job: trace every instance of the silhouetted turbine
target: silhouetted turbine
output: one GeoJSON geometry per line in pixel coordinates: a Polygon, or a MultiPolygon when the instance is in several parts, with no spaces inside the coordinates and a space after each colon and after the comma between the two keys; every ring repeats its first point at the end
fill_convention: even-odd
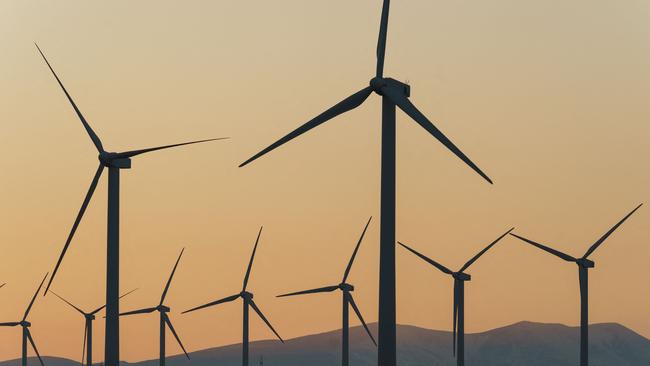
{"type": "Polygon", "coordinates": [[[464,366],[464,358],[465,354],[464,349],[464,311],[465,307],[464,300],[464,282],[471,280],[471,275],[464,273],[470,266],[497,243],[504,237],[511,232],[514,228],[512,228],[492,242],[467,262],[456,272],[453,271],[422,254],[408,246],[400,242],[399,244],[414,254],[435,267],[444,273],[453,277],[454,281],[453,306],[453,350],[454,356],[457,356],[457,366],[464,366]]]}
{"type": "Polygon", "coordinates": [[[354,286],[346,282],[354,261],[371,219],[369,219],[359,239],[347,266],[342,280],[340,284],[280,295],[277,297],[284,297],[308,294],[331,292],[338,290],[342,291],[343,308],[342,313],[342,366],[349,366],[349,306],[351,305],[354,311],[374,344],[376,345],[375,339],[366,324],[354,300],[351,292],[354,290],[354,286]]]}
{"type": "Polygon", "coordinates": [[[240,293],[230,296],[190,309],[183,312],[183,314],[224,303],[231,302],[239,298],[243,299],[243,316],[242,365],[248,366],[249,354],[249,307],[252,307],[253,309],[280,341],[284,344],[283,340],[273,327],[253,300],[253,293],[247,291],[248,282],[251,271],[254,258],[261,234],[263,228],[260,228],[248,266],[244,279],[242,291],[240,293]]]}
{"type": "Polygon", "coordinates": [[[20,321],[16,322],[10,322],[0,323],[0,327],[10,327],[21,326],[22,330],[22,341],[21,366],[27,366],[27,355],[28,357],[27,342],[29,341],[40,362],[42,366],[44,366],[44,363],[40,355],[30,331],[31,323],[27,319],[35,300],[39,293],[48,274],[46,274],[40,284],[37,290],[31,300],[25,312],[23,317],[20,321]]]}
{"type": "Polygon", "coordinates": [[[170,308],[164,305],[164,302],[172,280],[184,251],[183,247],[178,257],[163,291],[159,304],[156,307],[146,308],[127,312],[119,314],[122,316],[138,314],[147,314],[155,311],[159,312],[160,339],[159,340],[159,362],[160,366],[164,366],[166,357],[165,345],[166,327],[169,327],[170,330],[188,359],[190,358],[179,337],[172,324],[168,314],[166,313],[170,312],[170,308]]]}
{"type": "MultiPolygon", "coordinates": [[[[86,366],[92,366],[92,354],[93,326],[93,322],[97,313],[98,313],[106,307],[106,305],[102,305],[102,306],[90,312],[86,312],[84,311],[53,291],[52,289],[50,292],[81,314],[83,315],[85,320],[84,333],[84,338],[82,350],[81,364],[84,365],[84,358],[86,362],[86,366]]],[[[126,293],[118,298],[121,299],[126,296],[137,290],[137,288],[126,293]]]]}
{"type": "Polygon", "coordinates": [[[382,97],[382,146],[381,169],[381,198],[379,298],[379,351],[378,360],[380,366],[396,366],[396,310],[395,287],[395,211],[396,141],[395,110],[397,106],[423,128],[487,181],[492,183],[489,177],[484,173],[425,116],[417,108],[408,98],[410,94],[410,86],[383,75],[390,1],[384,0],[378,40],[376,74],[370,81],[368,86],[353,94],[288,134],[242,163],[240,167],[244,166],[280,146],[335,117],[358,107],[374,92],[382,97]]]}
{"type": "Polygon", "coordinates": [[[99,154],[99,164],[87,193],[57,262],[45,292],[46,294],[49,289],[72,239],[96,188],[104,168],[108,168],[108,204],[107,245],[107,268],[106,307],[105,366],[119,366],[119,252],[119,206],[120,170],[131,168],[131,158],[142,154],[174,147],[222,139],[221,138],[195,141],[116,153],[105,150],[100,139],[82,114],[41,50],[36,46],[39,52],[62,89],[83,125],[99,154]]]}
{"type": "Polygon", "coordinates": [[[513,233],[511,235],[521,240],[560,258],[566,261],[576,263],[578,267],[579,273],[580,302],[580,366],[588,366],[588,269],[593,268],[596,264],[588,258],[607,238],[635,212],[643,205],[640,204],[635,208],[622,219],[593,244],[589,248],[581,258],[576,258],[552,248],[533,241],[513,233]]]}

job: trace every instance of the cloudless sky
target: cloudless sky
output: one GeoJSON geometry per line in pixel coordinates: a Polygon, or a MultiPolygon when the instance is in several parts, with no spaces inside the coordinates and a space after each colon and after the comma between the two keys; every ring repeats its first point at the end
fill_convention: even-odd
{"type": "MultiPolygon", "coordinates": [[[[37,40],[106,147],[116,151],[211,137],[231,136],[230,140],[160,152],[133,159],[133,168],[122,173],[121,289],[141,288],[122,302],[122,310],[156,305],[179,250],[187,247],[168,297],[172,321],[189,350],[241,342],[241,306],[233,303],[182,316],[182,310],[238,292],[258,228],[265,225],[249,286],[258,304],[285,339],[340,327],[340,297],[334,294],[277,300],[278,293],[338,283],[366,219],[375,216],[351,274],[357,302],[368,322],[377,320],[380,103],[373,95],[366,104],[241,169],[236,166],[263,147],[365,85],[373,74],[381,1],[114,1],[110,2],[7,0],[0,2],[0,203],[0,281],[9,283],[0,292],[0,321],[19,320],[41,277],[53,267],[96,168],[96,152],[67,101],[35,49],[37,40]]],[[[397,238],[455,269],[508,228],[578,256],[634,206],[649,199],[650,113],[650,4],[645,1],[466,1],[394,0],[392,4],[385,74],[410,83],[413,102],[496,181],[491,187],[403,114],[398,112],[397,238]]],[[[477,332],[523,320],[577,324],[579,320],[578,277],[576,267],[508,237],[471,268],[472,281],[467,287],[467,331],[477,332]]],[[[619,322],[650,338],[649,232],[650,214],[644,206],[591,257],[597,264],[590,277],[590,322],[619,322]]],[[[104,303],[106,182],[103,178],[52,289],[88,310],[104,303]]],[[[452,281],[398,247],[398,322],[436,329],[452,328],[452,281]]],[[[81,358],[83,319],[53,296],[38,299],[31,316],[33,334],[42,354],[81,358]]],[[[134,361],[157,357],[157,316],[130,317],[121,321],[123,360],[134,361]]],[[[19,329],[0,328],[0,360],[20,357],[19,329]]],[[[95,361],[103,358],[103,326],[100,318],[95,329],[95,361]]],[[[260,320],[251,321],[253,340],[272,337],[260,320]]],[[[168,353],[181,352],[169,339],[168,353]]]]}

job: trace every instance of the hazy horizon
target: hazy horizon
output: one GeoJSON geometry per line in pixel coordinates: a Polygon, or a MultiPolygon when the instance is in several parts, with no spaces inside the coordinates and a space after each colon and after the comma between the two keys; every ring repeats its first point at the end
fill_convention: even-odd
{"type": "MultiPolygon", "coordinates": [[[[122,302],[122,311],[156,304],[181,246],[187,248],[167,297],[173,323],[188,351],[241,342],[241,303],[180,315],[183,310],[239,291],[258,228],[265,225],[249,285],[256,301],[283,338],[309,334],[340,326],[340,297],[335,294],[277,300],[279,293],[338,283],[367,217],[374,217],[349,278],[366,321],[377,321],[380,103],[375,95],[364,105],[241,169],[237,165],[270,143],[368,83],[373,74],[380,9],[379,0],[312,2],[285,0],[255,4],[193,0],[179,4],[175,1],[51,2],[40,0],[8,0],[0,2],[0,134],[2,182],[0,186],[0,241],[3,249],[0,267],[0,321],[18,321],[44,273],[52,270],[95,170],[97,154],[75,114],[32,43],[37,42],[109,150],[147,147],[187,140],[227,136],[232,139],[134,158],[132,169],[122,173],[121,228],[121,290],[141,288],[122,302]]],[[[410,83],[416,105],[496,182],[490,186],[399,111],[397,143],[397,238],[453,269],[508,229],[577,256],[639,203],[650,201],[649,143],[650,47],[650,2],[585,1],[528,3],[500,0],[490,2],[392,1],[385,74],[410,83]]],[[[473,280],[466,286],[466,329],[469,333],[523,320],[577,325],[579,319],[578,268],[507,237],[469,270],[473,280]]],[[[590,273],[590,323],[617,322],[650,338],[648,267],[650,214],[643,206],[591,257],[597,265],[590,273]]],[[[96,308],[105,302],[106,182],[103,177],[52,288],[81,308],[96,308]]],[[[452,280],[397,247],[397,320],[431,329],[452,329],[452,280]]],[[[83,318],[53,296],[40,297],[31,312],[32,332],[41,352],[79,359],[83,337],[83,318]]],[[[158,317],[145,315],[121,320],[122,359],[154,359],[158,353],[158,317]]],[[[0,361],[20,356],[20,330],[3,327],[0,331],[0,361]]],[[[95,322],[94,360],[103,359],[103,318],[95,322]]],[[[256,317],[251,319],[251,340],[270,338],[270,333],[256,317]]],[[[169,354],[178,351],[168,336],[169,354]]]]}

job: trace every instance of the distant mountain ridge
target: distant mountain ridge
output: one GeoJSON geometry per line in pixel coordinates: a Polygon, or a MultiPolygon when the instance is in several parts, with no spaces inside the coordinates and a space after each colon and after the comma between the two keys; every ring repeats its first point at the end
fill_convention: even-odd
{"type": "MultiPolygon", "coordinates": [[[[527,322],[518,323],[480,333],[466,334],[466,366],[578,366],[579,328],[562,325],[527,322]]],[[[251,342],[251,366],[257,365],[260,356],[264,356],[264,366],[331,366],[340,365],[340,330],[290,339],[283,345],[279,341],[267,340],[251,342]]],[[[619,324],[614,323],[590,324],[590,366],[650,366],[650,340],[619,324]]],[[[455,366],[455,360],[452,356],[452,337],[450,332],[433,330],[406,325],[398,325],[398,366],[455,366]]],[[[241,345],[234,344],[192,352],[190,361],[180,355],[168,357],[167,366],[241,366],[241,345]]],[[[376,349],[360,326],[350,329],[351,355],[351,366],[367,366],[376,365],[376,349]]],[[[79,366],[78,362],[58,357],[43,357],[47,366],[79,366]]],[[[132,363],[124,362],[123,366],[157,366],[158,359],[132,363]]],[[[20,359],[0,362],[0,366],[20,366],[20,359]]],[[[37,366],[39,361],[30,357],[29,366],[37,366]]],[[[369,325],[375,335],[377,330],[377,323],[369,325]]]]}

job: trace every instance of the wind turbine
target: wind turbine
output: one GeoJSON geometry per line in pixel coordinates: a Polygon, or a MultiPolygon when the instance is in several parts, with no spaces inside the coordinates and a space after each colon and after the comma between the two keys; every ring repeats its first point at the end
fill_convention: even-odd
{"type": "Polygon", "coordinates": [[[349,307],[351,306],[374,344],[376,345],[375,339],[366,324],[355,302],[351,293],[354,289],[353,285],[347,283],[347,279],[359,248],[367,229],[371,219],[369,219],[361,235],[345,270],[343,278],[340,284],[280,295],[277,297],[284,297],[308,294],[332,292],[338,290],[342,291],[343,308],[342,313],[342,366],[349,366],[349,307]]]}
{"type": "Polygon", "coordinates": [[[153,307],[130,311],[120,314],[124,316],[138,314],[147,314],[158,310],[160,319],[159,324],[160,328],[159,355],[159,362],[160,366],[165,366],[166,353],[165,352],[165,343],[166,329],[168,326],[170,330],[188,359],[190,358],[172,324],[168,314],[167,314],[171,309],[164,305],[164,301],[176,270],[184,251],[184,247],[180,253],[164,289],[159,304],[155,307],[153,307]]]}
{"type": "Polygon", "coordinates": [[[41,365],[44,366],[44,363],[40,355],[29,329],[31,327],[31,323],[27,319],[35,300],[39,293],[48,274],[46,273],[38,288],[28,306],[25,312],[23,317],[20,321],[16,322],[10,322],[0,323],[0,327],[10,327],[21,326],[22,330],[22,347],[21,366],[27,366],[27,359],[28,353],[27,344],[28,340],[32,347],[38,358],[41,365]]]}
{"type": "MultiPolygon", "coordinates": [[[[86,312],[84,311],[53,291],[51,291],[55,296],[70,306],[78,312],[83,315],[85,320],[84,335],[84,339],[83,343],[82,352],[81,364],[84,365],[84,357],[86,360],[86,366],[92,366],[92,356],[93,326],[93,322],[97,313],[98,313],[106,307],[106,305],[102,305],[102,306],[90,312],[86,312]]],[[[137,290],[135,289],[126,293],[119,297],[119,300],[137,290]]]]}
{"type": "Polygon", "coordinates": [[[580,295],[580,366],[588,366],[588,270],[595,267],[595,263],[588,258],[606,239],[636,211],[643,205],[640,204],[635,208],[608,231],[593,244],[589,248],[582,257],[577,258],[547,246],[523,237],[513,233],[511,235],[542,250],[554,255],[568,262],[576,263],[578,267],[580,295]]]}
{"type": "Polygon", "coordinates": [[[109,152],[105,150],[100,139],[82,114],[41,50],[36,44],[39,52],[72,106],[98,152],[99,164],[90,186],[59,257],[45,291],[47,293],[55,277],[72,239],[91,199],[104,169],[108,167],[108,202],[107,243],[106,310],[105,345],[105,366],[119,366],[119,250],[119,225],[120,169],[131,169],[131,158],[146,153],[186,145],[217,140],[221,139],[209,139],[122,152],[109,152]]]}
{"type": "Polygon", "coordinates": [[[253,300],[254,294],[247,291],[247,287],[252,266],[256,251],[262,231],[262,228],[260,228],[248,266],[244,279],[242,291],[239,293],[184,311],[183,314],[224,303],[231,302],[239,298],[243,299],[243,317],[242,366],[249,366],[249,307],[252,307],[253,309],[280,341],[284,344],[284,341],[276,331],[253,300]]]}
{"type": "Polygon", "coordinates": [[[390,1],[384,0],[381,18],[377,50],[376,74],[370,81],[368,86],[353,94],[288,134],[242,163],[242,167],[280,146],[335,117],[358,107],[374,92],[382,97],[381,186],[379,303],[379,345],[378,356],[379,366],[396,366],[396,329],[395,262],[396,158],[396,134],[395,111],[397,106],[430,134],[449,149],[454,154],[490,183],[490,178],[482,171],[455,145],[408,99],[410,95],[410,86],[392,78],[383,77],[390,1]]]}
{"type": "Polygon", "coordinates": [[[465,282],[470,281],[472,277],[465,272],[470,266],[504,237],[515,228],[511,228],[487,246],[463,265],[459,270],[455,272],[440,264],[408,246],[400,242],[399,244],[414,254],[435,267],[445,274],[452,276],[454,280],[453,307],[453,351],[455,356],[457,356],[457,366],[463,366],[465,354],[464,349],[464,311],[465,307],[464,294],[465,282]],[[455,352],[458,348],[458,353],[455,352]]]}

